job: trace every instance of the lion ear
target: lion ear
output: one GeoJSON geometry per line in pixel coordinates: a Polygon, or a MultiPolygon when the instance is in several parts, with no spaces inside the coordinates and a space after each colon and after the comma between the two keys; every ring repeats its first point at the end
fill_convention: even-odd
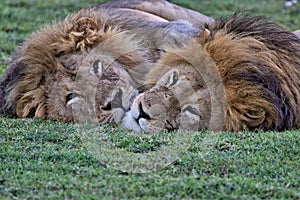
{"type": "Polygon", "coordinates": [[[69,35],[70,39],[75,42],[74,44],[76,49],[84,50],[85,48],[94,44],[100,37],[99,28],[94,20],[88,17],[82,17],[80,18],[79,18],[70,30],[69,35]]]}
{"type": "Polygon", "coordinates": [[[78,34],[78,36],[86,36],[91,33],[95,31],[99,31],[99,27],[98,27],[96,22],[91,18],[87,17],[80,17],[75,23],[70,30],[70,33],[78,34]]]}
{"type": "Polygon", "coordinates": [[[211,37],[211,33],[209,29],[205,28],[200,34],[199,33],[198,40],[201,45],[204,45],[211,37]]]}
{"type": "Polygon", "coordinates": [[[91,47],[94,45],[98,44],[101,38],[101,34],[100,27],[97,23],[96,21],[89,17],[82,17],[80,18],[74,22],[65,23],[65,25],[70,23],[72,25],[70,29],[69,26],[64,33],[59,41],[52,44],[51,46],[55,52],[55,55],[67,54],[67,53],[79,50],[83,51],[89,47],[91,47]]]}

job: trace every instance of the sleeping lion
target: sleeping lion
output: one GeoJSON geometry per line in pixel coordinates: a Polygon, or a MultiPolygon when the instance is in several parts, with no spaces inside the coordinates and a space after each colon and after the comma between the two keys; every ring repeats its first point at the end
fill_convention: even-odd
{"type": "Polygon", "coordinates": [[[300,122],[300,39],[290,32],[260,17],[241,16],[236,15],[225,20],[217,20],[213,25],[208,25],[198,38],[189,42],[183,47],[178,48],[171,46],[158,62],[156,66],[147,74],[145,84],[149,86],[148,90],[136,97],[131,108],[122,122],[123,126],[135,131],[150,133],[161,131],[171,131],[180,129],[199,130],[212,129],[217,130],[232,131],[249,130],[253,131],[262,130],[274,130],[281,131],[294,128],[299,128],[300,122]],[[209,87],[214,80],[207,78],[210,69],[212,71],[215,66],[218,71],[213,76],[222,78],[223,89],[209,87]],[[219,119],[211,120],[215,111],[219,110],[219,119]],[[203,63],[203,55],[212,58],[203,63]],[[198,58],[198,64],[193,61],[194,56],[198,58]],[[217,105],[212,103],[221,99],[217,105]],[[215,95],[215,90],[222,94],[215,95]],[[204,54],[198,54],[201,50],[204,54]]]}
{"type": "Polygon", "coordinates": [[[160,47],[162,43],[173,43],[182,36],[195,37],[201,31],[185,22],[178,21],[168,22],[175,19],[173,13],[179,9],[184,13],[189,13],[193,11],[178,7],[173,8],[173,4],[168,3],[164,5],[168,11],[164,14],[154,15],[159,8],[156,3],[166,3],[162,0],[156,1],[132,1],[130,5],[124,2],[116,1],[85,9],[69,16],[63,22],[45,27],[30,36],[16,52],[7,70],[2,77],[0,83],[0,115],[9,115],[15,117],[33,117],[63,121],[67,122],[92,120],[103,123],[120,123],[125,113],[129,110],[134,98],[140,91],[139,86],[144,82],[143,78],[164,51],[160,47]],[[128,8],[132,5],[139,5],[133,2],[139,2],[144,10],[128,8]],[[148,2],[147,6],[143,4],[148,2]]]}

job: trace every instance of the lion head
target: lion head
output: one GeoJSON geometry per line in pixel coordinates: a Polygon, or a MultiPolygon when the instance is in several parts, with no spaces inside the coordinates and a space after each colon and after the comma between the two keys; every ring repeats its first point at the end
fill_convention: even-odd
{"type": "Polygon", "coordinates": [[[49,97],[46,101],[47,109],[47,118],[63,121],[95,121],[103,123],[119,123],[126,111],[128,111],[131,104],[138,91],[138,83],[143,80],[143,75],[151,65],[144,55],[146,54],[146,50],[139,47],[138,43],[129,35],[125,31],[108,39],[100,44],[82,58],[79,66],[73,74],[64,70],[56,71],[54,74],[47,77],[46,85],[49,97]]]}
{"type": "Polygon", "coordinates": [[[137,131],[142,131],[148,133],[170,130],[176,130],[180,129],[187,130],[191,130],[208,129],[211,109],[210,95],[206,84],[201,74],[196,71],[191,64],[187,62],[181,57],[179,57],[180,53],[178,51],[174,54],[169,52],[173,50],[168,50],[168,52],[150,72],[146,77],[147,82],[145,83],[146,87],[150,87],[150,88],[136,97],[131,107],[130,111],[127,112],[126,116],[122,122],[122,126],[137,131]]]}
{"type": "Polygon", "coordinates": [[[112,122],[120,120],[123,110],[129,109],[129,103],[137,91],[135,85],[142,80],[142,76],[150,65],[148,49],[142,47],[142,39],[134,37],[133,34],[116,26],[111,26],[107,23],[109,16],[108,11],[104,10],[96,12],[87,8],[66,18],[64,22],[50,27],[46,27],[32,35],[19,49],[15,55],[8,69],[2,78],[1,83],[0,114],[18,117],[34,117],[66,121],[71,121],[83,119],[96,119],[100,122],[112,122]],[[92,102],[90,96],[84,94],[89,86],[93,91],[94,99],[92,102]],[[86,113],[91,113],[91,117],[87,117],[86,113]],[[78,117],[80,109],[83,113],[78,117]],[[94,102],[93,108],[89,109],[94,102]]]}
{"type": "MultiPolygon", "coordinates": [[[[127,118],[123,122],[124,126],[134,130],[149,133],[165,130],[174,130],[182,128],[195,130],[206,129],[214,122],[209,119],[218,106],[211,103],[216,100],[212,98],[213,89],[206,86],[211,83],[203,81],[203,74],[199,74],[204,65],[192,66],[190,61],[181,55],[188,54],[196,56],[198,49],[191,48],[195,42],[201,44],[207,54],[214,62],[220,76],[224,89],[224,105],[225,109],[222,130],[232,131],[249,130],[284,130],[299,127],[300,121],[298,114],[300,110],[300,90],[299,86],[300,76],[300,41],[294,34],[260,17],[242,16],[235,15],[225,20],[216,20],[215,24],[207,26],[205,31],[201,33],[198,39],[187,43],[184,48],[169,48],[167,52],[147,76],[145,84],[154,83],[150,89],[137,97],[134,101],[130,111],[126,114],[127,118]]],[[[199,64],[203,58],[199,56],[199,64]]]]}

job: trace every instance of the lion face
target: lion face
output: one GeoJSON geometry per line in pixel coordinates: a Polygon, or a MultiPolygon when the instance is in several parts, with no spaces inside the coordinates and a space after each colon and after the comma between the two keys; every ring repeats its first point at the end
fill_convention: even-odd
{"type": "MultiPolygon", "coordinates": [[[[122,122],[122,125],[127,128],[137,131],[148,133],[152,133],[162,131],[169,131],[181,129],[186,130],[198,130],[207,129],[210,117],[210,112],[211,108],[210,103],[210,97],[208,89],[201,76],[191,65],[179,65],[177,66],[172,66],[172,68],[163,73],[152,88],[136,97],[131,107],[130,111],[126,113],[126,116],[122,122]]],[[[157,66],[161,68],[166,66],[157,66]]]]}
{"type": "Polygon", "coordinates": [[[47,100],[47,118],[56,120],[82,122],[85,121],[91,121],[103,123],[119,123],[124,116],[125,112],[129,110],[131,104],[135,96],[137,96],[138,92],[135,82],[130,74],[125,70],[123,65],[117,60],[115,60],[108,56],[92,56],[88,55],[77,69],[75,75],[65,72],[60,71],[55,74],[55,77],[49,77],[48,87],[49,93],[49,97],[47,100]]]}

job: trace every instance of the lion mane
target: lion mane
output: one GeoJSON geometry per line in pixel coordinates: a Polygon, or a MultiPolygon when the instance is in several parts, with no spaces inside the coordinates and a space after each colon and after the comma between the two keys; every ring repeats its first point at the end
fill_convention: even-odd
{"type": "Polygon", "coordinates": [[[225,130],[232,130],[236,131],[244,129],[280,130],[278,131],[299,127],[300,123],[299,113],[300,109],[300,90],[299,86],[300,76],[300,40],[292,33],[287,31],[262,17],[242,16],[236,15],[227,20],[218,20],[215,25],[208,27],[211,33],[204,45],[204,47],[215,62],[222,76],[226,92],[227,106],[227,115],[225,125],[225,130]]]}
{"type": "Polygon", "coordinates": [[[300,109],[300,90],[299,86],[300,76],[300,40],[292,33],[267,20],[263,17],[241,16],[236,15],[226,20],[219,20],[213,25],[207,27],[211,34],[207,36],[204,44],[204,48],[215,62],[223,79],[223,81],[226,92],[227,113],[225,125],[225,130],[230,130],[237,131],[246,129],[251,130],[284,130],[299,127],[300,123],[299,113],[300,109]]]}

